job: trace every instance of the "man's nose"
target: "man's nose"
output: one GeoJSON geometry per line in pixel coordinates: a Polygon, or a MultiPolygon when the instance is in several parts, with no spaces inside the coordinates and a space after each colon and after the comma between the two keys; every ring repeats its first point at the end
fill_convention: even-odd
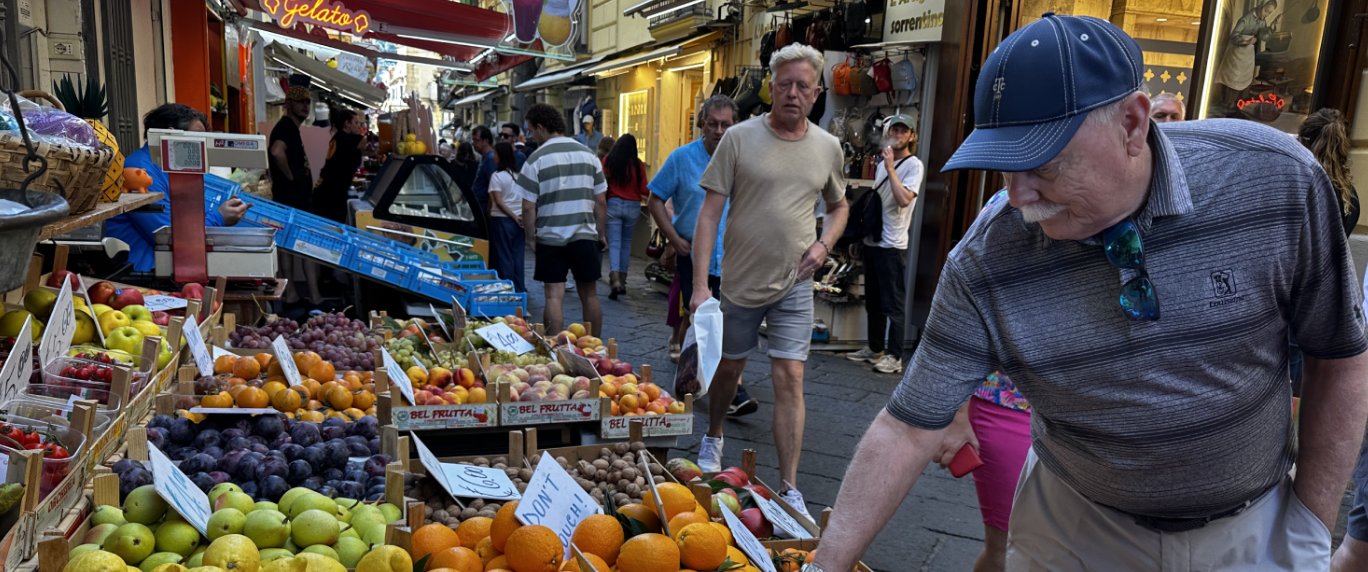
{"type": "Polygon", "coordinates": [[[1031,204],[1040,200],[1039,194],[1035,188],[1028,173],[1009,173],[1005,175],[1006,188],[1008,192],[1009,203],[1014,207],[1020,208],[1020,207],[1031,204]]]}

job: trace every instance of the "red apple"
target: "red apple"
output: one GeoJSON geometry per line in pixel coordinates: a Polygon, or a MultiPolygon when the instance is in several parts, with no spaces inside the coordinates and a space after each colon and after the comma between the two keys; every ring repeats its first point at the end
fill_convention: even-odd
{"type": "Polygon", "coordinates": [[[622,376],[632,373],[632,365],[626,362],[618,361],[612,365],[611,371],[611,375],[622,376]]]}
{"type": "Polygon", "coordinates": [[[738,516],[742,523],[752,534],[758,538],[767,538],[773,536],[773,527],[764,517],[760,509],[756,508],[749,508],[741,511],[738,516]]]}
{"type": "Polygon", "coordinates": [[[733,487],[742,487],[748,483],[744,478],[733,472],[724,471],[713,476],[713,480],[721,482],[733,487]]]}
{"type": "Polygon", "coordinates": [[[113,297],[109,300],[108,305],[117,310],[130,305],[144,305],[144,298],[142,292],[135,288],[130,287],[128,288],[121,288],[114,291],[113,297]]]}
{"type": "Polygon", "coordinates": [[[79,289],[79,282],[77,276],[73,273],[67,270],[55,270],[50,274],[46,283],[47,287],[57,288],[61,286],[64,282],[68,283],[73,290],[79,289]]]}
{"type": "Polygon", "coordinates": [[[742,486],[750,483],[750,475],[743,469],[736,466],[732,466],[723,470],[723,473],[730,473],[735,475],[737,479],[741,481],[741,485],[737,486],[742,486]]]}
{"type": "Polygon", "coordinates": [[[769,500],[773,500],[773,496],[765,487],[753,484],[748,484],[742,487],[753,495],[765,498],[769,500]]]}
{"type": "Polygon", "coordinates": [[[105,281],[100,281],[89,287],[87,294],[92,304],[102,304],[111,305],[110,300],[114,295],[116,288],[111,282],[105,281]]]}
{"type": "Polygon", "coordinates": [[[180,292],[184,298],[189,299],[199,300],[203,299],[204,293],[204,285],[194,282],[185,284],[180,292]]]}
{"type": "Polygon", "coordinates": [[[153,318],[152,321],[156,324],[162,326],[167,326],[171,317],[170,314],[164,311],[157,311],[152,313],[153,318]]]}
{"type": "Polygon", "coordinates": [[[613,365],[612,360],[605,358],[601,358],[594,361],[594,365],[597,372],[601,375],[613,375],[613,365]]]}

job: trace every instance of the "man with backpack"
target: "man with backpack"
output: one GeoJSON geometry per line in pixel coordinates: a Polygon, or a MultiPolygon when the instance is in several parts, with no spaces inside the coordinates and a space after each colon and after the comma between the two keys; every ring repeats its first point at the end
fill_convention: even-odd
{"type": "Polygon", "coordinates": [[[875,371],[890,374],[903,373],[902,348],[904,337],[904,308],[907,250],[913,205],[924,176],[923,164],[911,153],[917,141],[911,118],[903,113],[884,120],[882,160],[876,165],[875,187],[869,191],[870,195],[857,202],[857,212],[861,219],[860,231],[865,283],[865,300],[868,330],[868,346],[847,356],[847,360],[871,362],[875,371]]]}

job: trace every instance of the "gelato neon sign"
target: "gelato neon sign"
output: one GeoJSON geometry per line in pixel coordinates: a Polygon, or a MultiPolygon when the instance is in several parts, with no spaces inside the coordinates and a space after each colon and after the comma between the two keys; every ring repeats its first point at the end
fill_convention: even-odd
{"type": "Polygon", "coordinates": [[[1285,99],[1271,92],[1267,92],[1256,96],[1238,100],[1236,103],[1236,108],[1242,111],[1248,106],[1258,104],[1270,104],[1280,111],[1284,109],[1287,103],[1285,99]]]}
{"type": "Polygon", "coordinates": [[[370,28],[371,18],[365,11],[350,11],[340,2],[333,3],[326,0],[315,0],[311,3],[307,0],[262,0],[261,5],[283,28],[291,28],[296,22],[303,22],[328,28],[350,32],[360,35],[370,28]]]}

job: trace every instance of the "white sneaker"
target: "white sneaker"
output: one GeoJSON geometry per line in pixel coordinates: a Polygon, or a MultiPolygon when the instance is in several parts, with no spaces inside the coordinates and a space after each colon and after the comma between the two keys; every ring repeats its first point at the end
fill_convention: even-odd
{"type": "Polygon", "coordinates": [[[889,374],[902,374],[904,369],[900,359],[891,355],[885,355],[874,364],[873,369],[879,372],[889,374]]]}
{"type": "Polygon", "coordinates": [[[779,495],[785,502],[810,521],[816,522],[807,510],[805,501],[801,492],[786,481],[782,481],[783,486],[788,488],[779,495]]]}
{"type": "Polygon", "coordinates": [[[698,467],[705,473],[716,473],[722,471],[722,455],[724,438],[719,437],[715,438],[710,436],[705,435],[701,442],[698,460],[698,467]]]}
{"type": "Polygon", "coordinates": [[[852,352],[845,355],[845,358],[851,361],[874,363],[883,355],[873,351],[867,346],[855,352],[852,352]]]}

